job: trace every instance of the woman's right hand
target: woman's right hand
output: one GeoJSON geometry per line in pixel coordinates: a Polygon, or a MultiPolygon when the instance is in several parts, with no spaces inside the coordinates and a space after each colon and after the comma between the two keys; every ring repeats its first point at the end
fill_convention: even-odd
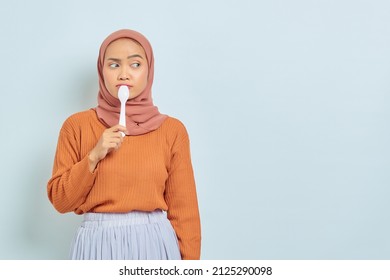
{"type": "Polygon", "coordinates": [[[119,149],[124,138],[121,133],[122,132],[126,133],[127,131],[126,127],[124,127],[119,124],[105,130],[99,140],[95,147],[91,150],[88,156],[89,162],[89,168],[90,172],[94,171],[98,163],[108,155],[111,151],[119,149]]]}

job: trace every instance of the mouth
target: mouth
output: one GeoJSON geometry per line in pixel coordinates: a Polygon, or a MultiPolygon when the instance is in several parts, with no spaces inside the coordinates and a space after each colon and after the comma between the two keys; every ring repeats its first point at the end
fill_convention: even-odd
{"type": "Polygon", "coordinates": [[[119,84],[115,86],[118,88],[121,86],[126,86],[130,89],[132,86],[131,85],[123,84],[119,84]]]}

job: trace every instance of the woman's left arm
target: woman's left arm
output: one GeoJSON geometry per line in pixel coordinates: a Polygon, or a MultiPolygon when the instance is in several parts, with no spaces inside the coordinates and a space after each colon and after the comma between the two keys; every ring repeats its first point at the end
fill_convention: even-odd
{"type": "Polygon", "coordinates": [[[196,189],[194,175],[191,161],[189,140],[187,132],[184,126],[181,126],[172,149],[172,154],[168,180],[166,184],[165,199],[168,206],[168,217],[177,235],[179,243],[182,259],[200,259],[201,237],[200,217],[199,213],[196,189]]]}

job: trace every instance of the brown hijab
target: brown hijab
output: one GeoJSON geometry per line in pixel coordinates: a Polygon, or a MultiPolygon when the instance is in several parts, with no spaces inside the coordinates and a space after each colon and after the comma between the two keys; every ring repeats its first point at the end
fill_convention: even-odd
{"type": "Polygon", "coordinates": [[[105,86],[103,76],[103,67],[105,52],[109,44],[114,41],[121,38],[128,38],[136,41],[142,46],[145,51],[148,63],[149,70],[147,86],[141,94],[134,98],[127,101],[126,106],[126,124],[128,132],[128,135],[141,135],[156,130],[168,116],[160,114],[157,107],[153,103],[151,94],[151,90],[154,74],[154,58],[152,48],[148,40],[141,34],[135,31],[126,29],[122,29],[110,34],[103,42],[100,48],[98,62],[97,62],[99,81],[98,105],[95,109],[99,119],[109,127],[111,127],[119,123],[120,105],[120,101],[109,93],[105,86]]]}

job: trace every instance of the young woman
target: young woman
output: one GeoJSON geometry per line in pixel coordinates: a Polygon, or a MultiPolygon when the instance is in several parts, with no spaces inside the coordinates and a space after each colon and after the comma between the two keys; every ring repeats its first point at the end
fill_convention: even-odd
{"type": "Polygon", "coordinates": [[[71,250],[71,259],[199,259],[201,239],[200,222],[195,184],[191,160],[188,134],[183,124],[178,120],[169,116],[160,114],[157,107],[153,103],[151,94],[154,72],[154,59],[150,42],[141,34],[131,30],[119,30],[108,36],[101,45],[98,60],[99,88],[98,107],[71,115],[64,123],[59,135],[52,176],[47,185],[48,197],[59,213],[72,212],[84,215],[84,220],[76,233],[71,250]],[[126,104],[126,128],[119,125],[120,102],[118,98],[118,90],[121,85],[129,87],[130,97],[126,104]]]}

